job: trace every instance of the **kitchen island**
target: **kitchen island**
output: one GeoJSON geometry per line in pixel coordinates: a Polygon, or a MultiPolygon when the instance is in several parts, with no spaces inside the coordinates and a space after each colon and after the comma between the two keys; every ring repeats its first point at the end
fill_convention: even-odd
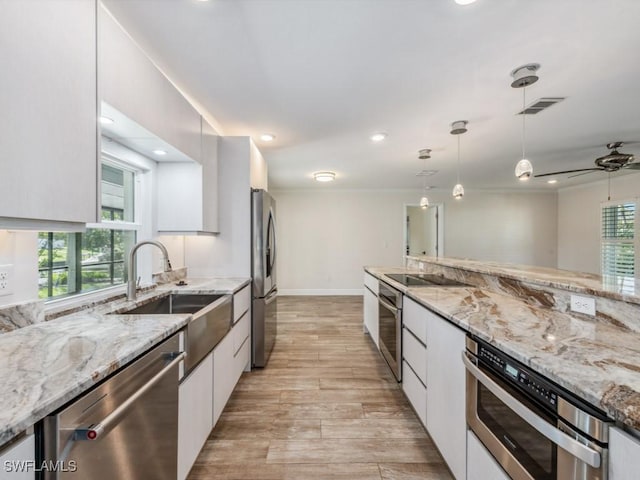
{"type": "Polygon", "coordinates": [[[372,331],[372,323],[367,321],[367,297],[375,298],[376,290],[371,288],[372,279],[381,280],[403,294],[402,335],[403,389],[456,477],[463,478],[476,467],[466,467],[467,460],[456,451],[465,442],[477,442],[477,438],[466,429],[465,418],[465,368],[461,357],[467,335],[485,342],[602,411],[617,428],[609,428],[610,460],[608,467],[612,478],[627,478],[629,455],[620,453],[628,448],[634,459],[640,452],[640,443],[628,436],[627,432],[637,436],[640,429],[640,331],[638,323],[638,297],[628,279],[599,279],[595,276],[534,267],[504,265],[446,258],[408,257],[406,267],[365,267],[365,330],[372,331]],[[387,275],[399,273],[434,275],[467,284],[463,286],[406,286],[387,275]],[[570,307],[572,296],[576,294],[594,300],[594,315],[573,312],[570,307]]]}
{"type": "MultiPolygon", "coordinates": [[[[626,322],[609,322],[586,316],[533,305],[521,298],[487,288],[489,284],[502,285],[499,280],[484,283],[481,287],[406,287],[387,277],[385,273],[422,272],[426,269],[408,268],[367,267],[365,271],[401,290],[404,294],[458,326],[495,346],[606,412],[613,419],[635,429],[640,429],[640,334],[625,325],[638,319],[633,318],[626,322]]],[[[456,269],[463,270],[466,262],[453,259],[439,260],[433,266],[454,265],[456,269]]],[[[457,275],[456,279],[470,284],[474,279],[475,269],[469,275],[457,275]]],[[[524,267],[517,267],[521,278],[529,279],[535,276],[535,271],[526,272],[524,267]]],[[[484,275],[496,275],[489,266],[484,266],[484,275]]],[[[624,299],[636,301],[637,297],[625,294],[624,299]]],[[[589,292],[601,292],[591,284],[589,292]]],[[[436,268],[438,274],[444,271],[436,268]]]]}

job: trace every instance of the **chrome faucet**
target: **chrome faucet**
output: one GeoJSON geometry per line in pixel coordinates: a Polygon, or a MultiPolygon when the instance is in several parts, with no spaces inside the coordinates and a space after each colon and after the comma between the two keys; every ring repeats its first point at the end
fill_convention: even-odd
{"type": "Polygon", "coordinates": [[[136,300],[137,275],[136,252],[142,246],[147,244],[156,246],[160,249],[163,255],[164,263],[164,271],[167,272],[173,271],[171,265],[166,247],[158,241],[146,240],[137,243],[133,246],[129,254],[129,273],[127,285],[127,296],[128,300],[136,300]]]}

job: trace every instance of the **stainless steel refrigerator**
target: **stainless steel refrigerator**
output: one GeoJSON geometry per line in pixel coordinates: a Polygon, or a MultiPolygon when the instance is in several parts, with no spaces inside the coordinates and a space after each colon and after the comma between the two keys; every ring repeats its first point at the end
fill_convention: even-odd
{"type": "Polygon", "coordinates": [[[269,357],[275,343],[277,331],[277,311],[276,250],[275,214],[276,208],[275,201],[266,191],[256,188],[252,193],[252,277],[253,281],[252,318],[252,366],[257,367],[265,367],[269,357]]]}

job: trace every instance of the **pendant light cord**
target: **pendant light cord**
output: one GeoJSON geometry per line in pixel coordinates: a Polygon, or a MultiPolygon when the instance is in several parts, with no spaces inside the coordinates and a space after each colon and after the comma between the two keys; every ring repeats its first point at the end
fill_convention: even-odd
{"type": "Polygon", "coordinates": [[[427,192],[426,185],[426,157],[423,161],[423,192],[426,197],[426,190],[427,192]]]}
{"type": "Polygon", "coordinates": [[[523,87],[523,99],[522,120],[522,159],[525,159],[525,116],[526,118],[525,107],[526,103],[525,98],[526,87],[523,87]]]}
{"type": "Polygon", "coordinates": [[[457,163],[457,184],[460,184],[460,135],[457,135],[458,150],[457,163]]]}

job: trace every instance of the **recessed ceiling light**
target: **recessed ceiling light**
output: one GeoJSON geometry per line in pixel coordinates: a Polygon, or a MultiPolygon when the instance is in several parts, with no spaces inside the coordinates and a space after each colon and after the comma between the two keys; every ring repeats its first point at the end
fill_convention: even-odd
{"type": "Polygon", "coordinates": [[[166,155],[168,153],[164,150],[160,149],[156,149],[152,151],[155,155],[162,156],[166,155]]]}
{"type": "Polygon", "coordinates": [[[459,5],[468,5],[475,2],[477,0],[453,0],[459,5]]]}
{"type": "Polygon", "coordinates": [[[270,142],[274,140],[276,138],[274,134],[266,133],[265,133],[260,136],[261,141],[270,142]]]}
{"type": "Polygon", "coordinates": [[[105,116],[101,116],[99,119],[99,120],[102,125],[107,125],[115,123],[113,122],[115,121],[111,118],[105,116]]]}
{"type": "Polygon", "coordinates": [[[554,184],[558,182],[558,180],[556,179],[551,179],[546,182],[549,184],[554,184]]]}
{"type": "Polygon", "coordinates": [[[317,172],[313,173],[314,179],[319,182],[329,182],[334,181],[336,175],[335,172],[327,171],[323,171],[321,172],[317,172]]]}
{"type": "Polygon", "coordinates": [[[383,132],[379,132],[374,134],[370,137],[372,141],[377,142],[379,142],[383,140],[387,137],[387,134],[383,132]]]}

